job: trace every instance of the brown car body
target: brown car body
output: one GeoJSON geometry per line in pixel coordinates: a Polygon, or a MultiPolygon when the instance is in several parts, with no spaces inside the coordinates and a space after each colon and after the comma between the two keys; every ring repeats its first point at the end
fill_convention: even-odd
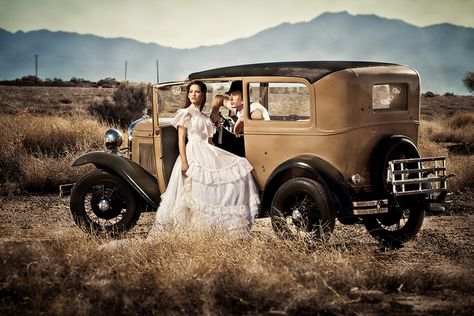
{"type": "MultiPolygon", "coordinates": [[[[184,86],[192,80],[203,80],[208,86],[208,105],[204,111],[209,110],[210,98],[226,90],[232,81],[241,80],[243,84],[243,102],[244,136],[236,141],[235,148],[242,145],[244,154],[254,168],[254,177],[262,193],[260,217],[271,216],[274,229],[283,236],[290,224],[319,238],[328,234],[314,234],[317,226],[327,227],[328,233],[332,231],[335,219],[347,224],[364,223],[373,236],[391,245],[399,244],[412,238],[420,228],[425,210],[443,211],[446,192],[446,171],[444,157],[420,158],[417,146],[420,111],[420,81],[418,73],[410,67],[390,63],[311,61],[256,64],[219,68],[190,74],[185,81],[158,84],[153,86],[152,114],[134,122],[129,131],[129,157],[115,157],[105,170],[101,159],[108,160],[104,153],[92,153],[80,158],[76,165],[92,162],[99,168],[116,175],[132,186],[141,209],[157,209],[159,197],[166,189],[172,166],[178,156],[176,132],[169,124],[169,119],[177,108],[184,104],[185,93],[184,86]],[[303,214],[303,206],[289,205],[287,194],[298,198],[303,193],[316,202],[315,216],[303,214]],[[252,120],[249,113],[254,96],[270,113],[270,120],[252,120]],[[276,219],[285,222],[283,229],[276,219]],[[295,223],[304,219],[304,225],[295,223]],[[395,224],[402,228],[391,229],[395,224]]],[[[216,145],[233,151],[233,143],[223,144],[217,135],[214,141],[216,145]]],[[[224,139],[229,139],[230,133],[220,129],[219,133],[228,133],[224,139]]],[[[222,121],[232,124],[227,116],[222,121]]]]}

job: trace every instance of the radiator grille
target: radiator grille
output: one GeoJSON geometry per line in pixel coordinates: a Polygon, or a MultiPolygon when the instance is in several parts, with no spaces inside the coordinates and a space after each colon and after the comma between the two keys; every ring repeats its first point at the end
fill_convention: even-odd
{"type": "Polygon", "coordinates": [[[155,176],[157,175],[156,172],[156,166],[154,152],[152,143],[140,143],[138,144],[139,148],[139,163],[142,167],[155,176]]]}

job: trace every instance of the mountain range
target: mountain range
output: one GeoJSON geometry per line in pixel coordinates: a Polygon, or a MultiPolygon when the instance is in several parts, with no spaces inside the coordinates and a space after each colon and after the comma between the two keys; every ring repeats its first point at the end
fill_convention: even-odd
{"type": "Polygon", "coordinates": [[[422,91],[432,91],[438,93],[452,92],[458,94],[468,94],[462,80],[467,72],[474,70],[474,28],[463,27],[450,24],[440,24],[424,27],[418,27],[400,20],[388,19],[373,15],[352,15],[346,12],[334,13],[325,13],[307,22],[295,23],[284,23],[260,32],[250,37],[234,40],[220,45],[202,46],[190,49],[178,49],[153,43],[146,43],[124,38],[105,38],[93,35],[43,30],[11,33],[0,28],[0,80],[7,80],[35,74],[35,55],[38,54],[38,78],[59,78],[67,80],[73,77],[94,80],[111,77],[121,80],[125,79],[125,60],[127,64],[127,80],[138,82],[157,82],[157,59],[159,62],[159,81],[183,80],[189,73],[217,67],[260,62],[309,60],[347,60],[378,61],[405,64],[414,68],[420,73],[422,80],[422,91]]]}

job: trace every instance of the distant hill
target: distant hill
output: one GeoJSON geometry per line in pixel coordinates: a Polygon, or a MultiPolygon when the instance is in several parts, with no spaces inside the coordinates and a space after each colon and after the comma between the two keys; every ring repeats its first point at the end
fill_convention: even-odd
{"type": "Polygon", "coordinates": [[[351,15],[346,12],[334,13],[325,13],[308,22],[291,24],[287,23],[265,30],[247,38],[238,39],[221,45],[203,46],[191,49],[177,49],[152,43],[148,44],[125,38],[104,38],[92,35],[81,35],[76,33],[52,32],[45,30],[13,33],[0,29],[0,79],[11,79],[34,74],[34,55],[39,54],[39,65],[38,74],[40,78],[61,78],[66,80],[74,77],[95,80],[108,77],[124,80],[125,59],[127,61],[127,79],[133,81],[156,82],[156,60],[159,59],[160,81],[178,80],[183,79],[191,72],[217,67],[257,62],[300,60],[367,60],[399,63],[410,65],[420,73],[422,78],[422,90],[440,93],[451,92],[458,94],[468,94],[467,89],[463,86],[462,79],[468,70],[474,70],[474,29],[450,24],[441,24],[424,27],[417,27],[402,21],[383,18],[373,15],[351,15]]]}

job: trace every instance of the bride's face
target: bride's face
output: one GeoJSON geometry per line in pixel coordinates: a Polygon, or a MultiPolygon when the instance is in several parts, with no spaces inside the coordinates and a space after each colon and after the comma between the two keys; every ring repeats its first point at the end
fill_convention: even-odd
{"type": "Polygon", "coordinates": [[[199,85],[195,84],[193,84],[190,88],[188,95],[188,97],[192,104],[196,105],[200,105],[202,96],[201,89],[199,85]]]}

